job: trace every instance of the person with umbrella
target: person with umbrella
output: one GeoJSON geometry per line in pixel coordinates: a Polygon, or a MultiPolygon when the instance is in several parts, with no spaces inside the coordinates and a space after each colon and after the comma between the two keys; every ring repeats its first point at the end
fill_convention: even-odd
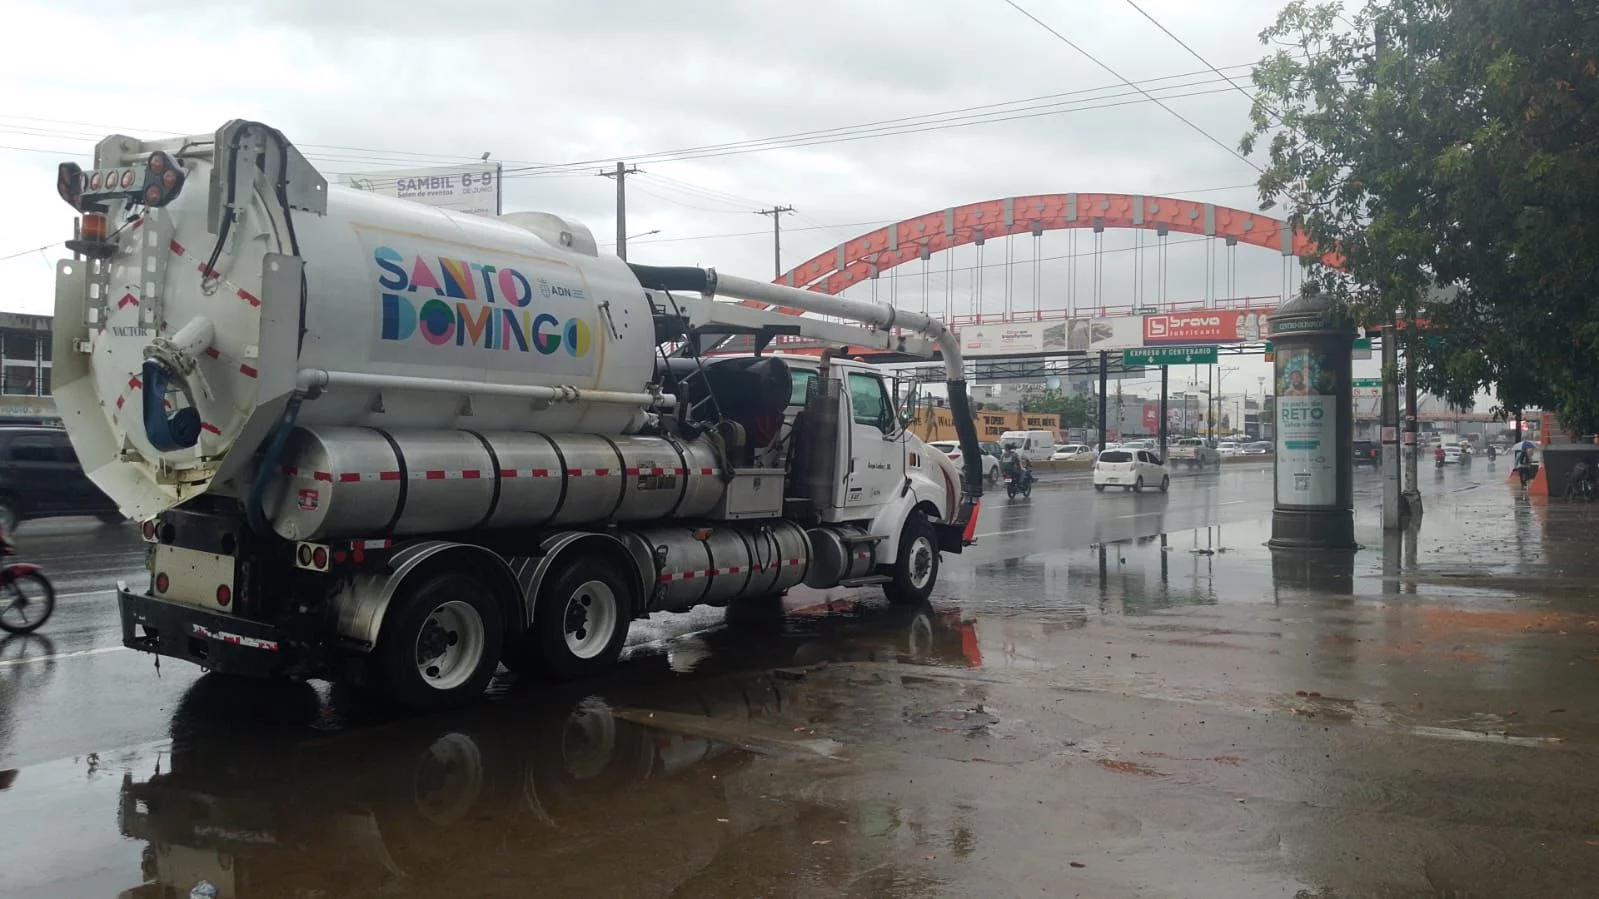
{"type": "Polygon", "coordinates": [[[1534,475],[1535,470],[1531,462],[1531,452],[1538,446],[1534,441],[1524,440],[1515,445],[1515,468],[1520,479],[1521,486],[1525,487],[1534,475]]]}

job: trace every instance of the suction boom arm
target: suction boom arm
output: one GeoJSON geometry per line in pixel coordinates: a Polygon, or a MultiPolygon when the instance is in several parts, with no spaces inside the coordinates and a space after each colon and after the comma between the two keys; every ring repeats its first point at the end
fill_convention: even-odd
{"type": "Polygon", "coordinates": [[[818,314],[836,316],[884,329],[900,328],[924,335],[938,346],[945,366],[948,400],[962,452],[963,476],[963,495],[957,523],[964,526],[973,519],[972,514],[981,495],[984,474],[981,449],[967,393],[963,359],[957,338],[942,321],[928,315],[899,309],[886,304],[848,299],[788,286],[717,273],[713,268],[649,266],[629,263],[630,267],[646,289],[672,290],[756,301],[818,314]]]}

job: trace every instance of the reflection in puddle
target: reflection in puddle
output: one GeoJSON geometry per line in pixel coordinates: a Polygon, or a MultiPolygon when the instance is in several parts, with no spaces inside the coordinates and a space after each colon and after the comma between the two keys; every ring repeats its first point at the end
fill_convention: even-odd
{"type": "MultiPolygon", "coordinates": [[[[1599,735],[1592,713],[1587,586],[1538,592],[1489,565],[1493,578],[1460,578],[1462,559],[1431,563],[1448,542],[1362,540],[1369,549],[1337,558],[1272,555],[1262,526],[1242,524],[950,563],[942,600],[917,608],[890,608],[870,590],[730,611],[729,622],[634,643],[614,677],[566,688],[499,680],[483,709],[420,720],[395,720],[340,689],[198,681],[172,716],[171,743],[23,770],[5,797],[25,811],[59,801],[86,830],[107,827],[106,794],[116,797],[118,843],[74,841],[70,866],[115,872],[125,897],[182,897],[203,878],[225,897],[536,895],[662,896],[843,895],[1293,895],[1424,895],[1447,861],[1492,894],[1571,894],[1595,864],[1547,849],[1562,840],[1580,848],[1594,801],[1589,757],[1599,735]],[[1498,851],[1535,860],[1506,875],[1486,863],[1498,851]]],[[[1575,543],[1552,549],[1577,570],[1593,565],[1575,543]]],[[[8,844],[37,847],[46,837],[14,824],[8,844]]],[[[1506,543],[1540,539],[1519,518],[1506,543]]],[[[114,895],[66,881],[60,895],[114,895]]]]}
{"type": "Polygon", "coordinates": [[[883,663],[940,669],[971,667],[969,624],[956,612],[919,608],[820,614],[802,609],[779,621],[694,635],[682,642],[700,654],[692,667],[670,642],[655,654],[639,653],[595,693],[510,689],[471,714],[424,720],[393,720],[340,688],[236,683],[208,676],[195,683],[173,716],[171,749],[153,761],[136,762],[124,777],[117,818],[121,835],[144,842],[142,886],[123,892],[126,897],[182,896],[203,879],[222,897],[527,895],[525,884],[538,883],[537,895],[742,895],[742,890],[703,889],[727,871],[744,887],[768,891],[796,876],[822,884],[850,882],[863,875],[884,886],[883,895],[920,895],[896,884],[931,885],[922,877],[891,877],[896,862],[870,845],[854,845],[864,836],[891,837],[907,824],[903,808],[844,805],[814,799],[816,785],[844,774],[850,747],[808,725],[840,704],[837,689],[814,684],[811,673],[835,664],[883,663]],[[749,865],[750,840],[761,840],[761,866],[749,865]],[[769,666],[756,674],[741,666],[752,662],[769,666]]]}

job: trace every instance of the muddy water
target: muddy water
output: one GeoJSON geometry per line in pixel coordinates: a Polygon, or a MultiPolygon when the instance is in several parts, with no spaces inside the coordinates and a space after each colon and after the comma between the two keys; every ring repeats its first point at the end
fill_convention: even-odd
{"type": "Polygon", "coordinates": [[[1300,897],[1593,896],[1599,889],[1599,612],[1591,593],[1599,510],[1533,504],[1488,486],[1437,499],[1418,538],[1388,542],[1362,517],[1362,552],[1335,557],[1270,555],[1259,524],[1181,531],[1075,549],[1008,554],[1002,541],[945,566],[944,592],[928,607],[898,610],[855,594],[793,596],[782,609],[742,610],[729,625],[636,648],[614,677],[572,689],[501,681],[484,707],[459,716],[396,721],[356,697],[315,684],[269,688],[200,678],[170,713],[170,738],[23,768],[0,794],[0,896],[183,896],[204,878],[224,897],[381,896],[1043,896],[1300,897]]]}

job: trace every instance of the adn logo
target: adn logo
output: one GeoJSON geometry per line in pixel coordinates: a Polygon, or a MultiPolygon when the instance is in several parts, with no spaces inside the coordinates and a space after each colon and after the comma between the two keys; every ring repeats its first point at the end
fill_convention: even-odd
{"type": "Polygon", "coordinates": [[[586,295],[584,290],[563,285],[551,283],[541,278],[537,283],[540,295],[546,298],[558,297],[576,299],[585,299],[586,295]]]}

